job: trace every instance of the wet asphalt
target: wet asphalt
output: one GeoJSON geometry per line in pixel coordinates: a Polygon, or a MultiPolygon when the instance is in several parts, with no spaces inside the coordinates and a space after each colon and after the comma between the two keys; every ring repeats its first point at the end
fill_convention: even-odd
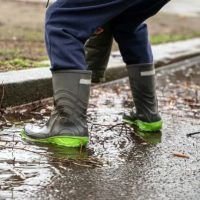
{"type": "Polygon", "coordinates": [[[165,200],[184,199],[196,200],[200,199],[200,134],[191,137],[187,137],[187,133],[200,131],[200,65],[186,67],[182,66],[178,69],[161,71],[157,73],[157,81],[159,105],[164,123],[164,127],[161,133],[148,134],[139,132],[121,124],[122,114],[132,109],[131,95],[127,79],[123,79],[106,85],[93,87],[91,95],[90,107],[88,111],[89,123],[91,140],[88,149],[70,149],[53,146],[42,146],[34,144],[29,144],[21,140],[19,134],[22,127],[17,124],[5,129],[0,132],[0,199],[54,199],[58,200],[71,199],[80,200],[84,199],[107,200],[130,200],[134,199],[143,200],[150,200],[161,199],[165,200]],[[184,154],[187,158],[176,156],[184,154]]]}

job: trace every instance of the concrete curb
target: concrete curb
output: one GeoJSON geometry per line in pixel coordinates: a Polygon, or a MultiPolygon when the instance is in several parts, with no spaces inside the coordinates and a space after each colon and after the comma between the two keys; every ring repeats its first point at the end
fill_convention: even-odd
{"type": "MultiPolygon", "coordinates": [[[[36,68],[34,69],[23,70],[17,71],[13,71],[0,73],[0,103],[1,107],[13,106],[22,104],[38,100],[52,96],[51,71],[47,68],[36,68]]],[[[156,67],[162,66],[177,62],[181,60],[193,57],[200,55],[200,39],[195,39],[181,42],[171,43],[153,46],[153,50],[155,57],[155,63],[156,67]]],[[[127,73],[125,65],[123,62],[119,52],[113,52],[110,58],[109,64],[108,68],[106,72],[106,81],[109,81],[125,77],[127,73]]]]}

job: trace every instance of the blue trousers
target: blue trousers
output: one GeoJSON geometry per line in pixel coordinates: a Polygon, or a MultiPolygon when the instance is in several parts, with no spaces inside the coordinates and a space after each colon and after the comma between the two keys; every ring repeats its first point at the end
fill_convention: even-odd
{"type": "Polygon", "coordinates": [[[45,38],[47,50],[51,63],[51,70],[70,69],[87,69],[87,65],[85,61],[84,46],[86,41],[98,27],[113,19],[113,33],[114,37],[118,43],[123,58],[126,64],[149,63],[152,63],[152,57],[151,46],[149,43],[147,29],[145,25],[141,25],[145,20],[158,12],[169,0],[58,0],[50,6],[46,12],[45,31],[45,38]]]}

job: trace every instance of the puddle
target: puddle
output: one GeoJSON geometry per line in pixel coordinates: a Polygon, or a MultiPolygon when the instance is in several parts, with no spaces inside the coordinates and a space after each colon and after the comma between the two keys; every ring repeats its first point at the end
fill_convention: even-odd
{"type": "MultiPolygon", "coordinates": [[[[200,178],[199,171],[200,135],[190,137],[186,137],[187,133],[198,131],[200,130],[200,66],[197,65],[189,68],[183,68],[178,71],[173,70],[166,72],[161,71],[157,74],[158,80],[157,84],[159,104],[165,125],[163,131],[154,135],[141,133],[134,134],[134,130],[121,124],[122,120],[122,114],[131,110],[132,105],[131,96],[127,79],[120,80],[113,83],[100,86],[93,87],[91,94],[90,106],[88,110],[88,123],[91,131],[89,149],[64,148],[52,146],[41,146],[22,142],[19,135],[23,125],[20,123],[11,124],[0,132],[0,199],[110,199],[198,199],[200,194],[199,179],[200,178]],[[190,158],[182,158],[174,156],[174,153],[186,153],[190,158]]],[[[35,119],[40,120],[40,123],[44,123],[52,108],[52,101],[48,100],[43,102],[42,106],[30,110],[26,108],[23,112],[14,112],[5,114],[6,120],[19,118],[35,122],[35,119]]]]}

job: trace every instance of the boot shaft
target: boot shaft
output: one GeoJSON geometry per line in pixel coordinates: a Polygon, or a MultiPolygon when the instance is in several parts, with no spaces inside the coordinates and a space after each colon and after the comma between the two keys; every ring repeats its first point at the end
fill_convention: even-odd
{"type": "Polygon", "coordinates": [[[72,113],[77,109],[82,112],[84,109],[84,115],[85,113],[88,105],[90,92],[91,78],[91,72],[89,71],[75,70],[61,70],[51,73],[53,74],[52,79],[54,95],[54,99],[55,105],[56,108],[61,107],[67,107],[71,108],[72,113]]]}
{"type": "Polygon", "coordinates": [[[88,135],[87,118],[86,113],[87,115],[87,109],[89,101],[90,90],[91,80],[91,71],[73,70],[66,70],[60,71],[60,70],[52,73],[52,77],[54,95],[54,99],[56,116],[59,116],[58,124],[57,126],[59,130],[61,126],[65,133],[66,132],[70,132],[76,135],[88,135]]]}
{"type": "Polygon", "coordinates": [[[137,65],[131,65],[127,66],[129,77],[131,89],[136,109],[136,114],[139,119],[143,121],[150,122],[158,121],[161,120],[160,116],[158,113],[158,108],[156,92],[155,73],[154,65],[152,64],[139,64],[137,65]]]}

